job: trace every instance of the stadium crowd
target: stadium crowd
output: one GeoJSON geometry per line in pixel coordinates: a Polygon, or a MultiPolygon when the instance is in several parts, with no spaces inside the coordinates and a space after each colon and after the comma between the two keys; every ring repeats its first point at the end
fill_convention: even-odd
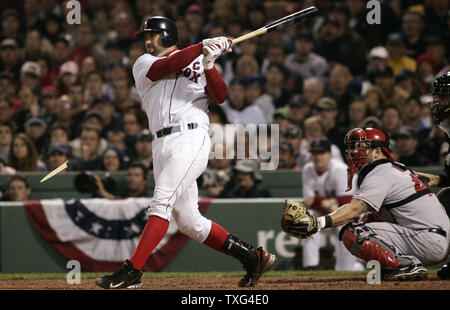
{"type": "MultiPolygon", "coordinates": [[[[436,76],[449,70],[450,31],[449,0],[380,0],[380,24],[368,24],[366,0],[307,0],[299,1],[213,0],[151,1],[81,0],[81,24],[69,24],[66,19],[68,12],[67,1],[49,0],[1,1],[0,8],[0,164],[2,174],[11,174],[50,171],[69,159],[75,171],[126,171],[129,164],[137,162],[152,170],[152,137],[135,88],[131,70],[136,59],[145,52],[143,43],[135,38],[143,22],[150,16],[161,15],[174,20],[178,28],[178,49],[183,48],[207,38],[219,36],[237,37],[276,19],[311,5],[317,6],[320,12],[318,16],[306,19],[284,31],[275,31],[243,42],[233,47],[233,52],[220,56],[216,64],[228,86],[227,100],[221,105],[210,104],[210,122],[220,124],[278,124],[280,131],[279,169],[301,169],[310,159],[309,146],[314,139],[325,137],[331,142],[333,157],[345,160],[344,136],[350,128],[373,126],[391,133],[391,146],[395,159],[409,166],[440,166],[448,146],[444,133],[432,125],[428,102],[431,83],[436,76]]],[[[212,160],[200,185],[207,187],[210,195],[223,198],[236,181],[241,187],[235,196],[268,195],[266,189],[257,188],[260,178],[255,165],[237,160],[212,160]],[[253,175],[253,180],[244,180],[242,175],[253,175]],[[245,181],[254,187],[245,189],[245,181]]]]}

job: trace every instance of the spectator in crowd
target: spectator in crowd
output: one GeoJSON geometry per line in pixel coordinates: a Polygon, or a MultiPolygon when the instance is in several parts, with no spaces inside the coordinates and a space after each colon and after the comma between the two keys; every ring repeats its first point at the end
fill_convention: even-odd
{"type": "MultiPolygon", "coordinates": [[[[298,164],[302,167],[311,160],[311,155],[309,151],[310,146],[311,142],[315,139],[322,138],[326,137],[326,130],[323,121],[319,115],[315,115],[307,118],[304,123],[305,136],[301,143],[300,158],[298,164]]],[[[338,146],[331,144],[331,152],[334,158],[335,158],[343,162],[343,158],[340,150],[338,146]]]]}
{"type": "Polygon", "coordinates": [[[296,153],[294,147],[289,141],[282,139],[279,144],[279,151],[278,164],[277,169],[286,170],[293,170],[300,171],[300,166],[296,165],[296,153]]]}
{"type": "Polygon", "coordinates": [[[248,104],[246,97],[246,82],[241,78],[235,78],[228,84],[228,98],[221,106],[226,114],[228,120],[236,124],[242,124],[246,125],[251,123],[256,124],[262,124],[267,123],[263,112],[260,107],[255,104],[248,104]]]}
{"type": "Polygon", "coordinates": [[[409,126],[413,128],[416,134],[423,130],[430,130],[431,124],[424,120],[422,116],[422,103],[419,96],[410,96],[405,102],[402,113],[403,117],[403,125],[409,126]]]}
{"type": "Polygon", "coordinates": [[[206,189],[208,196],[215,197],[219,196],[228,182],[230,181],[232,173],[232,165],[233,159],[230,158],[227,153],[227,147],[226,143],[218,143],[213,144],[211,150],[213,152],[213,156],[209,159],[207,168],[199,179],[198,182],[200,188],[206,189]]]}
{"type": "Polygon", "coordinates": [[[107,90],[107,84],[106,86],[104,75],[98,71],[89,71],[91,72],[87,73],[85,84],[85,92],[87,96],[87,100],[88,104],[92,104],[95,99],[101,97],[106,94],[107,90]]]}
{"type": "Polygon", "coordinates": [[[236,71],[234,77],[235,79],[236,77],[243,78],[244,80],[248,79],[251,75],[255,75],[259,73],[259,65],[255,57],[254,57],[250,55],[244,54],[237,59],[236,64],[236,71]]]}
{"type": "Polygon", "coordinates": [[[233,174],[231,180],[226,185],[218,197],[221,198],[247,198],[266,197],[270,197],[270,193],[267,188],[265,188],[261,182],[263,177],[258,170],[258,162],[255,160],[247,159],[243,159],[237,161],[233,169],[233,174]]]}
{"type": "Polygon", "coordinates": [[[74,84],[77,80],[78,75],[79,71],[79,67],[77,63],[74,61],[67,61],[61,65],[59,73],[56,80],[56,86],[59,95],[69,94],[68,93],[72,84],[74,84]]]}
{"type": "Polygon", "coordinates": [[[348,130],[359,127],[361,123],[368,115],[367,103],[366,102],[363,97],[355,97],[351,103],[350,103],[348,111],[348,117],[349,123],[348,130]]]}
{"type": "Polygon", "coordinates": [[[436,35],[430,35],[426,37],[426,41],[425,54],[429,54],[433,57],[436,62],[436,67],[439,68],[443,68],[448,62],[447,55],[447,51],[448,51],[442,38],[437,35],[442,33],[444,32],[437,32],[436,35]]]}
{"type": "Polygon", "coordinates": [[[225,113],[221,107],[220,105],[214,104],[210,104],[208,108],[208,115],[210,123],[211,124],[219,124],[224,125],[229,123],[229,122],[225,113]]]}
{"type": "Polygon", "coordinates": [[[147,128],[147,120],[144,112],[138,109],[132,108],[124,112],[123,117],[123,128],[126,136],[125,141],[127,146],[126,153],[130,155],[131,157],[135,155],[134,147],[136,139],[139,134],[143,129],[147,128]]]}
{"type": "Polygon", "coordinates": [[[122,113],[128,109],[133,108],[137,108],[137,102],[132,99],[132,91],[130,83],[128,79],[115,79],[112,84],[113,84],[114,96],[114,106],[118,112],[122,113]]]}
{"type": "Polygon", "coordinates": [[[53,123],[56,118],[59,111],[58,112],[56,107],[57,99],[57,93],[56,89],[52,86],[48,86],[44,88],[43,88],[40,94],[40,98],[41,102],[40,103],[43,108],[44,112],[43,119],[49,124],[53,123]]]}
{"type": "Polygon", "coordinates": [[[417,72],[416,72],[418,79],[421,84],[422,92],[425,93],[430,93],[431,89],[430,86],[433,81],[435,76],[437,72],[437,64],[435,58],[431,54],[423,53],[417,57],[417,72]]]}
{"type": "Polygon", "coordinates": [[[303,137],[303,133],[301,128],[299,126],[293,125],[288,126],[285,131],[281,132],[281,139],[286,141],[290,143],[292,145],[294,154],[295,162],[296,166],[301,166],[299,165],[300,155],[301,145],[303,137]]]}
{"type": "Polygon", "coordinates": [[[126,182],[126,188],[122,190],[119,194],[110,193],[101,179],[98,175],[94,175],[98,189],[98,196],[109,199],[115,199],[136,197],[150,197],[151,195],[148,189],[148,170],[142,164],[132,162],[127,169],[126,182]]]}
{"type": "Polygon", "coordinates": [[[121,130],[110,130],[107,134],[107,139],[108,147],[113,146],[117,148],[125,154],[127,146],[126,147],[125,138],[125,133],[121,130]]]}
{"type": "Polygon", "coordinates": [[[99,155],[103,153],[103,150],[101,149],[100,138],[100,132],[96,129],[89,127],[83,127],[80,138],[70,143],[74,157],[75,157],[72,161],[72,170],[88,170],[90,171],[101,170],[102,166],[102,157],[99,155]]]}
{"type": "Polygon", "coordinates": [[[7,189],[7,195],[1,200],[12,201],[25,201],[29,200],[31,192],[31,187],[29,182],[25,176],[20,174],[16,174],[10,176],[8,180],[7,189]]]}
{"type": "Polygon", "coordinates": [[[16,174],[17,172],[15,169],[8,165],[8,161],[6,160],[2,157],[0,157],[0,174],[11,175],[16,174]]]}
{"type": "Polygon", "coordinates": [[[71,42],[69,40],[68,36],[62,35],[60,35],[56,40],[54,44],[54,50],[59,52],[53,53],[52,58],[53,62],[52,63],[52,69],[51,69],[56,75],[59,73],[59,69],[62,64],[69,60],[72,52],[71,46],[71,42]]]}
{"type": "Polygon", "coordinates": [[[330,17],[325,19],[325,20],[321,26],[318,39],[315,46],[315,52],[325,58],[329,63],[334,62],[338,62],[349,66],[349,70],[356,75],[362,74],[365,68],[366,54],[364,41],[354,37],[349,32],[347,27],[342,20],[341,22],[335,18],[330,17]]]}
{"type": "Polygon", "coordinates": [[[284,131],[292,124],[291,119],[291,115],[290,108],[287,106],[276,109],[273,118],[273,124],[278,125],[279,129],[279,133],[284,131]]]}
{"type": "Polygon", "coordinates": [[[143,165],[149,170],[153,169],[152,139],[152,135],[148,129],[144,129],[138,135],[136,140],[135,147],[136,155],[133,162],[137,162],[143,165]]]}
{"type": "Polygon", "coordinates": [[[50,144],[60,142],[58,143],[68,144],[70,140],[70,133],[68,128],[59,124],[56,124],[52,125],[49,132],[50,140],[50,144]]]}
{"type": "MultiPolygon", "coordinates": [[[[50,145],[50,146],[47,153],[48,167],[48,171],[52,171],[67,161],[71,158],[70,149],[70,148],[67,144],[59,142],[55,142],[50,145]]],[[[64,172],[66,171],[65,169],[64,172]]]]}
{"type": "Polygon", "coordinates": [[[288,55],[284,64],[292,76],[303,80],[314,77],[323,79],[325,75],[327,67],[327,61],[321,56],[313,52],[314,48],[314,41],[312,35],[308,32],[303,31],[296,35],[294,43],[294,52],[288,55]]]}
{"type": "Polygon", "coordinates": [[[61,126],[63,126],[72,130],[77,130],[77,127],[81,125],[79,124],[75,124],[72,118],[71,109],[71,97],[67,95],[60,95],[62,96],[58,97],[56,103],[54,107],[54,115],[53,122],[51,123],[57,124],[61,126]]]}
{"type": "Polygon", "coordinates": [[[20,104],[20,108],[15,112],[13,116],[13,120],[17,126],[17,131],[24,132],[24,125],[27,119],[33,116],[37,116],[41,110],[39,103],[39,94],[36,89],[32,88],[28,86],[22,86],[19,91],[20,104]]]}
{"type": "Polygon", "coordinates": [[[0,158],[6,162],[8,161],[9,156],[11,149],[12,142],[14,133],[14,127],[11,123],[7,122],[0,122],[0,158]]]}
{"type": "Polygon", "coordinates": [[[386,131],[393,137],[394,137],[397,132],[402,125],[402,117],[400,108],[395,105],[388,105],[383,108],[380,119],[381,119],[382,125],[382,129],[386,131]]]}
{"type": "Polygon", "coordinates": [[[404,70],[408,70],[412,72],[416,71],[417,64],[414,58],[406,55],[406,51],[405,40],[404,36],[400,33],[393,33],[389,35],[387,42],[387,48],[389,53],[388,64],[392,69],[394,76],[397,76],[400,72],[404,70]]]}
{"type": "Polygon", "coordinates": [[[425,24],[424,23],[423,16],[419,13],[412,10],[408,10],[403,13],[402,20],[402,32],[405,37],[406,49],[406,54],[411,57],[415,59],[419,55],[424,52],[425,45],[424,28],[425,24]]]}
{"type": "Polygon", "coordinates": [[[399,157],[398,161],[404,164],[408,167],[416,167],[425,166],[429,163],[428,159],[424,157],[419,153],[417,148],[418,144],[417,136],[414,128],[407,126],[401,126],[396,135],[396,141],[398,149],[399,157]]]}
{"type": "Polygon", "coordinates": [[[7,74],[11,75],[14,80],[17,81],[19,80],[21,67],[20,53],[18,44],[16,40],[11,38],[5,38],[0,44],[0,72],[3,74],[7,74]]]}
{"type": "Polygon", "coordinates": [[[27,86],[39,92],[41,87],[40,83],[41,73],[41,68],[39,64],[35,61],[27,61],[22,65],[20,73],[20,80],[21,86],[27,86]]]}
{"type": "Polygon", "coordinates": [[[324,94],[328,97],[330,97],[336,101],[339,114],[337,121],[338,125],[343,125],[347,124],[346,113],[348,109],[348,105],[354,97],[354,93],[351,89],[350,84],[353,78],[352,74],[347,66],[340,64],[334,64],[330,70],[329,75],[328,87],[324,94]]]}
{"type": "Polygon", "coordinates": [[[18,44],[23,45],[23,36],[24,34],[21,28],[21,20],[19,14],[17,10],[13,8],[5,8],[2,13],[1,20],[0,37],[1,39],[8,38],[15,40],[18,44]]]}
{"type": "Polygon", "coordinates": [[[25,126],[25,133],[31,140],[35,146],[36,150],[38,154],[42,154],[42,150],[48,142],[47,128],[48,126],[46,122],[41,118],[37,117],[33,117],[26,121],[25,126]]]}
{"type": "Polygon", "coordinates": [[[373,72],[384,69],[385,67],[389,65],[388,58],[389,54],[387,50],[384,46],[376,46],[371,49],[368,54],[367,59],[366,71],[362,74],[356,77],[356,79],[361,85],[361,93],[364,93],[369,87],[373,85],[373,75],[372,77],[373,72]]]}
{"type": "Polygon", "coordinates": [[[31,139],[24,133],[18,133],[13,137],[11,151],[9,157],[9,165],[18,171],[26,172],[45,171],[47,170],[45,165],[39,158],[38,154],[34,145],[31,139]]]}
{"type": "Polygon", "coordinates": [[[14,114],[13,107],[13,102],[11,99],[11,98],[3,96],[0,95],[0,122],[11,122],[13,114],[14,114]]]}
{"type": "Polygon", "coordinates": [[[79,137],[83,128],[88,127],[93,128],[101,132],[103,131],[103,119],[101,115],[98,111],[94,110],[91,110],[86,113],[81,123],[82,124],[77,124],[77,135],[75,136],[79,137]]]}
{"type": "Polygon", "coordinates": [[[309,105],[311,109],[315,106],[317,102],[324,94],[324,89],[325,87],[324,82],[317,78],[309,78],[304,80],[303,87],[303,95],[307,104],[309,105]]]}
{"type": "Polygon", "coordinates": [[[263,76],[259,75],[252,75],[247,78],[246,85],[246,100],[250,105],[254,104],[260,108],[263,112],[267,123],[272,123],[273,119],[273,116],[275,109],[273,102],[272,97],[265,93],[264,92],[264,87],[265,81],[263,76]]]}
{"type": "Polygon", "coordinates": [[[267,49],[266,56],[263,61],[260,72],[264,75],[267,71],[267,68],[270,63],[279,63],[284,64],[289,68],[286,64],[286,50],[285,46],[281,43],[277,42],[270,42],[272,43],[268,43],[267,49]]]}
{"type": "Polygon", "coordinates": [[[276,63],[271,63],[268,67],[267,71],[265,75],[266,82],[265,87],[265,92],[273,97],[274,104],[276,108],[281,107],[287,104],[291,95],[292,90],[286,88],[286,82],[288,79],[288,73],[286,69],[282,64],[276,63]]]}
{"type": "Polygon", "coordinates": [[[367,105],[368,113],[369,114],[374,116],[378,115],[381,109],[384,105],[384,95],[382,91],[379,87],[375,86],[370,86],[364,93],[364,99],[367,105]]]}
{"type": "Polygon", "coordinates": [[[351,0],[346,3],[348,3],[348,15],[349,13],[348,23],[350,28],[357,32],[364,38],[366,42],[368,47],[372,47],[376,46],[382,42],[383,38],[382,25],[372,24],[367,24],[367,19],[366,0],[351,0]]]}
{"type": "Polygon", "coordinates": [[[16,94],[16,83],[12,76],[9,74],[0,73],[0,92],[2,95],[1,97],[9,98],[9,102],[11,102],[12,111],[16,110],[20,105],[20,102],[16,94]]]}
{"type": "Polygon", "coordinates": [[[378,71],[374,73],[374,79],[375,85],[381,89],[383,97],[384,106],[389,105],[395,105],[402,109],[404,103],[408,96],[409,96],[407,92],[395,84],[395,80],[393,72],[390,67],[385,67],[385,69],[378,71]]]}
{"type": "Polygon", "coordinates": [[[344,138],[348,131],[346,127],[337,123],[338,109],[336,101],[332,98],[328,97],[322,97],[317,103],[315,108],[323,123],[327,138],[331,141],[331,143],[339,147],[341,152],[345,152],[346,147],[344,144],[344,138]]]}
{"type": "Polygon", "coordinates": [[[312,110],[312,106],[308,105],[306,101],[301,94],[294,94],[288,104],[290,112],[291,118],[291,122],[301,128],[303,128],[303,123],[305,119],[309,116],[312,110]]]}
{"type": "Polygon", "coordinates": [[[410,95],[408,96],[419,95],[423,93],[423,89],[421,84],[416,75],[416,74],[408,70],[403,70],[396,76],[395,80],[395,84],[400,88],[410,95]]]}
{"type": "Polygon", "coordinates": [[[106,138],[107,133],[111,130],[118,130],[122,129],[122,120],[120,114],[115,111],[115,107],[113,103],[108,96],[103,96],[98,98],[94,99],[93,104],[93,109],[99,112],[102,118],[102,127],[101,136],[106,138]]]}
{"type": "Polygon", "coordinates": [[[123,170],[125,170],[126,166],[126,159],[122,151],[117,148],[113,146],[111,146],[106,149],[102,155],[102,166],[101,170],[108,172],[115,172],[123,170]]]}

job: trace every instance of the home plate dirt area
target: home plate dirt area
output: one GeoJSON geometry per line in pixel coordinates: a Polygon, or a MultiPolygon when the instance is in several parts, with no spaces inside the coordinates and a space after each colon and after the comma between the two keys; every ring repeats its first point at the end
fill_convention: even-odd
{"type": "MultiPolygon", "coordinates": [[[[142,279],[143,287],[133,290],[450,290],[450,281],[445,281],[441,280],[434,274],[429,274],[426,280],[420,281],[399,282],[383,281],[379,284],[367,284],[365,273],[359,275],[330,275],[270,276],[263,276],[256,287],[250,288],[241,288],[237,286],[240,277],[236,276],[216,277],[152,277],[145,277],[142,279]]],[[[65,279],[8,279],[0,280],[0,290],[50,290],[54,289],[59,290],[92,290],[101,289],[95,285],[95,278],[82,278],[79,284],[75,284],[69,285],[65,279]]]]}

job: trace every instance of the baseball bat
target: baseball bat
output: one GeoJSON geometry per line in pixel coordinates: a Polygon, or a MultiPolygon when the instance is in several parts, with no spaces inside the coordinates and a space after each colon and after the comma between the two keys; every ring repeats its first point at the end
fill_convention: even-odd
{"type": "Polygon", "coordinates": [[[237,38],[233,39],[233,45],[239,43],[248,39],[256,37],[272,31],[284,29],[292,25],[297,22],[302,18],[319,12],[317,8],[312,6],[305,9],[301,10],[289,15],[279,19],[260,28],[237,38]]]}

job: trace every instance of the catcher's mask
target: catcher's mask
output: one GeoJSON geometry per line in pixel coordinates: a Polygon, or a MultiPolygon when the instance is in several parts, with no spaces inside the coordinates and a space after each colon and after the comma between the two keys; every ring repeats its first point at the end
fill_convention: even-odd
{"type": "Polygon", "coordinates": [[[432,85],[432,89],[433,101],[429,104],[432,112],[434,124],[445,132],[450,138],[450,70],[433,81],[432,85]]]}
{"type": "Polygon", "coordinates": [[[389,134],[374,128],[368,128],[364,129],[360,128],[354,128],[348,132],[344,140],[347,147],[346,153],[346,157],[348,164],[348,185],[347,192],[352,188],[352,181],[354,174],[367,164],[367,156],[369,151],[377,147],[380,147],[385,156],[390,160],[393,160],[389,150],[389,134]]]}

